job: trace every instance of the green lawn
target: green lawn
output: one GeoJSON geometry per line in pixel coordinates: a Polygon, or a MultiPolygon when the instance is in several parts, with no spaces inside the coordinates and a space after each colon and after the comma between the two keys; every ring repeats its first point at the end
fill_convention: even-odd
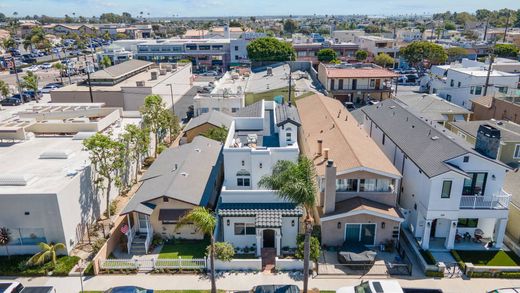
{"type": "Polygon", "coordinates": [[[59,256],[55,267],[50,261],[41,266],[26,266],[26,262],[32,255],[16,255],[10,257],[4,256],[0,257],[0,275],[7,276],[43,276],[52,271],[54,276],[66,276],[78,261],[79,257],[63,256],[59,256]]]}
{"type": "Polygon", "coordinates": [[[520,266],[520,259],[517,255],[510,251],[501,251],[503,250],[495,251],[465,251],[457,250],[457,252],[463,261],[473,263],[474,265],[487,266],[520,266]]]}
{"type": "Polygon", "coordinates": [[[159,259],[167,259],[178,258],[180,257],[184,259],[200,258],[204,258],[207,246],[209,245],[209,240],[175,240],[173,244],[168,243],[164,244],[159,255],[159,259]]]}
{"type": "MultiPolygon", "coordinates": [[[[246,93],[245,100],[245,104],[246,106],[254,103],[263,99],[267,101],[272,101],[275,96],[279,96],[280,95],[284,96],[284,100],[287,101],[288,99],[288,87],[284,88],[282,88],[264,92],[260,93],[246,93]]],[[[291,94],[291,98],[293,101],[313,94],[313,92],[308,92],[303,94],[296,98],[295,97],[295,93],[294,88],[291,94]]]]}

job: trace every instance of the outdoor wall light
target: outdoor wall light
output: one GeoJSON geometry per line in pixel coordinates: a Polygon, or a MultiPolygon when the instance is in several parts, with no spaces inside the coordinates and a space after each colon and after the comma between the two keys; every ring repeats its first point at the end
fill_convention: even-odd
{"type": "Polygon", "coordinates": [[[381,223],[381,228],[384,229],[385,229],[386,223],[384,222],[381,223]]]}
{"type": "Polygon", "coordinates": [[[455,227],[457,226],[457,222],[452,222],[452,226],[455,227]]]}
{"type": "Polygon", "coordinates": [[[341,227],[341,222],[338,222],[337,224],[337,228],[340,229],[341,227]]]}
{"type": "Polygon", "coordinates": [[[230,226],[230,221],[231,220],[227,219],[226,224],[228,226],[230,226]]]}
{"type": "Polygon", "coordinates": [[[428,228],[432,225],[431,224],[430,222],[427,222],[427,226],[428,228]]]}
{"type": "Polygon", "coordinates": [[[496,176],[493,174],[491,177],[494,182],[496,180],[496,176]]]}
{"type": "Polygon", "coordinates": [[[291,222],[291,226],[294,227],[295,226],[295,222],[294,218],[291,222]]]}

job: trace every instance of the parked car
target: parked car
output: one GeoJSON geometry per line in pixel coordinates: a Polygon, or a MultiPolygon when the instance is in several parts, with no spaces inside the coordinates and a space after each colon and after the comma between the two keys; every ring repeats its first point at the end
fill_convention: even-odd
{"type": "Polygon", "coordinates": [[[497,289],[490,291],[486,292],[489,293],[520,293],[520,287],[517,287],[513,288],[503,288],[497,289]]]}
{"type": "Polygon", "coordinates": [[[114,287],[104,292],[107,293],[153,293],[153,290],[141,288],[142,287],[130,286],[122,286],[120,287],[114,287]]]}
{"type": "Polygon", "coordinates": [[[201,74],[204,76],[217,76],[220,74],[216,71],[207,71],[201,74]]]}
{"type": "Polygon", "coordinates": [[[41,89],[41,92],[44,93],[50,93],[51,91],[60,88],[56,85],[52,84],[53,85],[47,85],[41,89]]]}
{"type": "Polygon", "coordinates": [[[5,106],[16,106],[22,104],[21,100],[19,99],[9,98],[7,98],[0,101],[0,105],[5,106]]]}
{"type": "MultiPolygon", "coordinates": [[[[22,68],[18,67],[18,66],[17,64],[16,72],[21,73],[23,71],[22,68]]],[[[9,71],[10,74],[14,74],[15,72],[14,68],[10,68],[9,71]]]]}
{"type": "Polygon", "coordinates": [[[256,293],[299,293],[300,289],[295,285],[258,285],[260,286],[255,286],[251,291],[251,292],[256,293]]]}
{"type": "Polygon", "coordinates": [[[0,280],[0,292],[5,293],[53,293],[55,292],[53,287],[51,286],[38,286],[24,287],[21,283],[17,282],[1,282],[0,280]]]}
{"type": "Polygon", "coordinates": [[[349,111],[352,111],[356,109],[355,105],[353,104],[355,103],[349,102],[344,102],[344,104],[345,108],[349,111]]]}
{"type": "Polygon", "coordinates": [[[362,281],[359,285],[355,286],[343,287],[336,290],[336,293],[370,293],[374,292],[381,293],[404,293],[398,281],[396,280],[369,280],[367,281],[362,281]]]}
{"type": "Polygon", "coordinates": [[[18,99],[23,102],[30,102],[32,100],[30,95],[23,93],[21,94],[16,94],[11,97],[11,98],[16,99],[18,99]]]}
{"type": "Polygon", "coordinates": [[[370,99],[369,101],[368,99],[368,104],[371,105],[376,105],[380,103],[378,100],[374,100],[370,99]]]}
{"type": "Polygon", "coordinates": [[[40,68],[44,70],[47,70],[52,68],[52,64],[48,63],[44,63],[40,65],[40,68]]]}
{"type": "Polygon", "coordinates": [[[38,96],[38,98],[42,96],[42,91],[40,90],[39,89],[36,93],[34,90],[27,90],[23,92],[25,94],[30,96],[32,100],[35,100],[38,96]]]}
{"type": "Polygon", "coordinates": [[[38,70],[40,69],[38,65],[33,65],[25,69],[28,71],[33,72],[39,71],[38,70]]]}

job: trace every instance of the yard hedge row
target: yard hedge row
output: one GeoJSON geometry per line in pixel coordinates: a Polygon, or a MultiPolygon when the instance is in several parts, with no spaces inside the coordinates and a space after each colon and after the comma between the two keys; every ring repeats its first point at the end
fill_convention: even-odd
{"type": "Polygon", "coordinates": [[[466,272],[466,265],[465,263],[460,256],[457,251],[453,250],[449,251],[457,263],[462,272],[466,272]]]}

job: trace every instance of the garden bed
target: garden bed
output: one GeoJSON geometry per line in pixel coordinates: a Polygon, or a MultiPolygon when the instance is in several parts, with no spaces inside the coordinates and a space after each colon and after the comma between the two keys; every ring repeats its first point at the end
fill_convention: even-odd
{"type": "Polygon", "coordinates": [[[50,274],[51,272],[53,276],[67,276],[72,269],[77,263],[79,261],[79,257],[73,256],[58,256],[56,265],[54,266],[50,261],[42,265],[36,266],[27,266],[26,263],[28,259],[32,257],[32,255],[16,255],[9,258],[6,256],[0,256],[0,275],[7,276],[45,276],[50,274]]]}

